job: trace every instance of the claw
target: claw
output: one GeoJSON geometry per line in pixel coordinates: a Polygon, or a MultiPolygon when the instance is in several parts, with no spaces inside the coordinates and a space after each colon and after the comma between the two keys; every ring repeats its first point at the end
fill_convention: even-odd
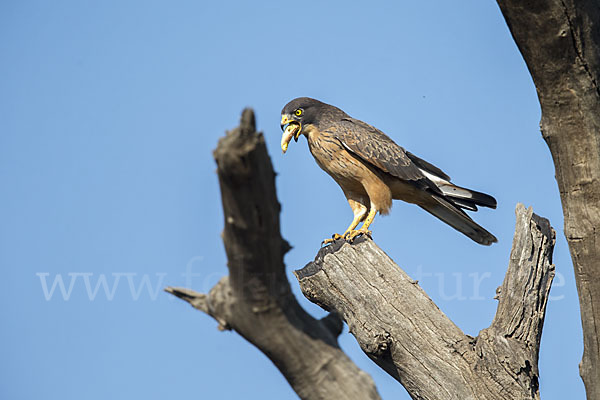
{"type": "Polygon", "coordinates": [[[344,236],[334,233],[330,239],[326,239],[322,241],[321,245],[328,245],[336,241],[336,240],[343,239],[344,237],[344,236]]]}
{"type": "Polygon", "coordinates": [[[345,233],[344,238],[347,242],[351,243],[358,237],[364,234],[370,237],[371,237],[372,232],[366,229],[363,230],[362,228],[358,230],[352,230],[345,233]]]}

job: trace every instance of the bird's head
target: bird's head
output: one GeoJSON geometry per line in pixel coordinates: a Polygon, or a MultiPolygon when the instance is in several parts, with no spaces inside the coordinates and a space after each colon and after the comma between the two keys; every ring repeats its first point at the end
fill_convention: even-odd
{"type": "Polygon", "coordinates": [[[306,128],[316,123],[324,107],[328,107],[328,105],[312,98],[305,97],[301,97],[293,100],[284,106],[281,113],[281,129],[284,130],[281,141],[281,149],[285,153],[292,138],[297,141],[300,135],[304,133],[306,128]]]}

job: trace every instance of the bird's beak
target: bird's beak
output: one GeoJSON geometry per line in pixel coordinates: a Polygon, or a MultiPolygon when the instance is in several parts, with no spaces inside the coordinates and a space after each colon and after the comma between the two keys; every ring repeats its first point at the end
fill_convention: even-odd
{"type": "Polygon", "coordinates": [[[298,121],[292,120],[288,114],[282,115],[280,126],[284,132],[281,141],[281,146],[283,153],[285,153],[292,138],[297,141],[301,133],[301,125],[298,121]]]}

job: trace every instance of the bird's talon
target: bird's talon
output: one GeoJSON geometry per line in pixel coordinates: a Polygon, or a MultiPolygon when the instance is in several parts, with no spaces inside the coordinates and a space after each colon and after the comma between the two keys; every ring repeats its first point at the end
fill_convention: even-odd
{"type": "Polygon", "coordinates": [[[345,238],[343,236],[336,233],[335,232],[332,236],[332,238],[323,240],[321,244],[324,245],[328,245],[336,241],[337,240],[345,238]]]}
{"type": "Polygon", "coordinates": [[[358,237],[364,234],[371,238],[371,234],[372,232],[368,230],[364,230],[360,229],[362,230],[354,230],[347,232],[344,236],[344,238],[347,242],[352,243],[358,237]]]}

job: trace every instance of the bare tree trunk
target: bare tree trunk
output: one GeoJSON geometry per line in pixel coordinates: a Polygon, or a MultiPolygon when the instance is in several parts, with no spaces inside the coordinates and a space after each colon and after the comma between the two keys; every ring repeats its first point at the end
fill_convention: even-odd
{"type": "Polygon", "coordinates": [[[261,350],[277,366],[301,399],[379,399],[374,383],[369,375],[359,369],[339,348],[337,338],[343,328],[341,320],[332,314],[318,321],[304,311],[293,296],[285,274],[284,255],[291,247],[281,236],[279,220],[280,205],[277,200],[274,180],[275,176],[262,134],[256,132],[253,112],[248,109],[243,112],[240,126],[221,139],[214,153],[217,164],[225,221],[223,238],[228,258],[229,277],[225,277],[206,295],[189,289],[169,287],[166,291],[190,303],[194,307],[218,320],[220,329],[233,329],[261,350]]]}
{"type": "Polygon", "coordinates": [[[515,40],[534,79],[542,110],[541,130],[553,156],[562,203],[565,222],[565,232],[573,262],[580,303],[584,340],[584,351],[580,372],[585,384],[588,399],[600,399],[600,254],[600,24],[600,0],[497,0],[515,40]]]}
{"type": "Polygon", "coordinates": [[[548,221],[539,217],[519,204],[516,211],[517,219],[516,230],[508,270],[503,284],[498,290],[499,305],[494,321],[475,338],[466,335],[437,307],[416,282],[411,279],[370,239],[357,240],[353,245],[340,241],[320,250],[315,260],[296,273],[303,292],[308,299],[328,310],[338,312],[347,323],[365,353],[375,362],[403,385],[414,399],[478,399],[539,399],[538,380],[538,355],[545,310],[555,269],[551,262],[555,234],[548,221]]]}

